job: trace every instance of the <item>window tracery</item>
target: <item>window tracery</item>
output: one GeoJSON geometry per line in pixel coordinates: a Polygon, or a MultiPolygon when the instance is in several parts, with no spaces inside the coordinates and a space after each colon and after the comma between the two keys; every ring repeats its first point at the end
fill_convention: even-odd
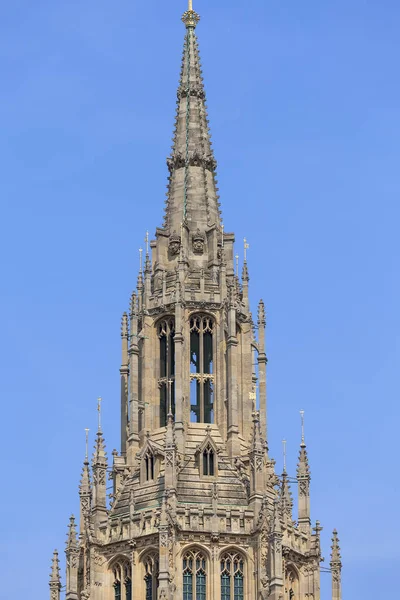
{"type": "Polygon", "coordinates": [[[124,560],[118,562],[114,564],[112,571],[113,571],[114,582],[113,586],[114,590],[114,600],[132,600],[132,591],[131,568],[130,564],[128,560],[124,560]]]}
{"type": "Polygon", "coordinates": [[[183,557],[183,600],[207,600],[207,561],[205,556],[201,551],[193,550],[185,553],[183,557]]]}
{"type": "Polygon", "coordinates": [[[158,383],[160,391],[160,427],[166,426],[169,409],[175,416],[175,348],[174,344],[175,328],[174,320],[172,318],[163,320],[158,323],[157,330],[159,341],[160,362],[159,365],[159,376],[158,383]]]}
{"type": "Polygon", "coordinates": [[[202,455],[202,471],[204,476],[214,476],[215,472],[215,455],[214,450],[209,443],[204,449],[202,455]]]}
{"type": "Polygon", "coordinates": [[[242,557],[239,553],[229,552],[223,555],[220,560],[221,578],[221,600],[244,600],[244,561],[242,557]]]}
{"type": "Polygon", "coordinates": [[[190,322],[190,390],[191,412],[191,422],[204,423],[214,423],[214,385],[213,362],[213,339],[214,321],[210,316],[204,315],[196,315],[191,317],[190,322]]]}
{"type": "Polygon", "coordinates": [[[157,598],[158,583],[159,565],[158,555],[154,554],[150,554],[145,557],[143,561],[144,571],[145,595],[145,600],[156,600],[157,598]]]}
{"type": "Polygon", "coordinates": [[[298,578],[297,574],[293,568],[289,567],[286,571],[285,584],[285,600],[297,600],[299,596],[298,595],[298,578]]]}

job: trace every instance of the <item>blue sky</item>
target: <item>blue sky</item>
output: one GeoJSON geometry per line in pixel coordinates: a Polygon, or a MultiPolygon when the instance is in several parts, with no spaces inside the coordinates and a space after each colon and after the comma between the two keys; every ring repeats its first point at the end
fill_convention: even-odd
{"type": "MultiPolygon", "coordinates": [[[[268,312],[269,441],[279,472],[282,467],[281,439],[288,439],[288,471],[294,474],[300,438],[299,409],[306,410],[306,434],[312,471],[312,516],[323,524],[323,549],[328,567],[331,530],[338,527],[342,547],[344,598],[371,600],[389,594],[389,582],[400,568],[398,503],[399,337],[399,195],[400,84],[398,79],[400,6],[392,0],[351,0],[292,2],[194,0],[203,20],[198,29],[226,231],[235,231],[240,255],[244,235],[249,241],[252,310],[263,296],[268,312]]],[[[46,599],[50,558],[55,546],[63,553],[68,516],[79,511],[77,489],[84,452],[84,427],[96,428],[96,396],[104,396],[103,422],[109,455],[118,442],[120,319],[136,281],[139,249],[147,227],[152,234],[161,223],[167,172],[164,160],[169,151],[184,29],[180,19],[186,0],[148,2],[91,0],[62,2],[13,0],[0,8],[0,71],[2,75],[0,102],[1,310],[0,395],[2,402],[1,461],[3,480],[0,558],[3,576],[1,598],[28,597],[32,600],[46,599]]],[[[323,599],[330,599],[330,577],[322,574],[323,599]]]]}

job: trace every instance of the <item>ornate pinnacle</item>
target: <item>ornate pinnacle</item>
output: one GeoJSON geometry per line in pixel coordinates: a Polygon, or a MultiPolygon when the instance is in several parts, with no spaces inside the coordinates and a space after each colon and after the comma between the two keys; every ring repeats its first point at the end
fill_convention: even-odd
{"type": "Polygon", "coordinates": [[[341,558],[339,542],[338,533],[336,529],[333,532],[332,543],[332,547],[331,545],[332,550],[331,555],[331,563],[330,561],[331,566],[341,566],[341,558]]]}
{"type": "Polygon", "coordinates": [[[122,338],[126,338],[128,335],[128,317],[126,312],[124,312],[122,316],[121,325],[121,336],[122,338]]]}
{"type": "Polygon", "coordinates": [[[200,17],[193,9],[193,4],[192,0],[188,0],[188,10],[183,14],[182,19],[183,23],[185,24],[186,28],[195,28],[199,22],[200,21],[200,17]]]}
{"type": "Polygon", "coordinates": [[[260,300],[258,307],[258,326],[265,326],[266,322],[265,311],[265,306],[263,300],[260,300]]]}
{"type": "Polygon", "coordinates": [[[272,526],[272,533],[281,533],[282,529],[281,526],[279,504],[279,500],[275,498],[274,505],[273,515],[272,526]]]}
{"type": "Polygon", "coordinates": [[[74,515],[71,515],[70,520],[70,522],[68,526],[67,541],[67,549],[76,548],[77,548],[77,535],[76,530],[75,519],[74,515]]]}
{"type": "Polygon", "coordinates": [[[130,305],[130,314],[131,318],[135,313],[136,315],[137,307],[137,295],[135,291],[133,291],[131,296],[130,305]]]}
{"type": "Polygon", "coordinates": [[[51,571],[50,578],[50,587],[60,590],[61,588],[60,570],[59,566],[58,551],[54,550],[52,561],[51,571]]]}

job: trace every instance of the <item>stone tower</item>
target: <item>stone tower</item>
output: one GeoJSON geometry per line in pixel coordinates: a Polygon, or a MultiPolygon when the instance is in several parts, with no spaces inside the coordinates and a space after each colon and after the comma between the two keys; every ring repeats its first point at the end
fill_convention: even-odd
{"type": "MultiPolygon", "coordinates": [[[[164,221],[147,247],[128,312],[122,315],[121,416],[121,447],[109,465],[100,421],[91,465],[86,451],[80,486],[80,519],[77,533],[74,516],[69,521],[66,552],[66,600],[262,600],[320,600],[320,524],[312,525],[310,515],[310,471],[303,434],[297,472],[298,516],[294,521],[290,479],[285,470],[279,478],[267,450],[265,308],[261,300],[254,321],[249,306],[249,277],[246,260],[240,277],[235,269],[234,234],[224,231],[217,187],[215,159],[210,138],[196,30],[199,17],[190,4],[182,19],[186,27],[172,152],[167,161],[169,176],[164,221]],[[111,505],[107,503],[106,484],[108,477],[114,481],[111,505]]],[[[341,563],[336,531],[332,549],[333,600],[341,600],[341,563]]],[[[53,558],[50,585],[50,600],[59,600],[61,588],[57,552],[53,558]]]]}

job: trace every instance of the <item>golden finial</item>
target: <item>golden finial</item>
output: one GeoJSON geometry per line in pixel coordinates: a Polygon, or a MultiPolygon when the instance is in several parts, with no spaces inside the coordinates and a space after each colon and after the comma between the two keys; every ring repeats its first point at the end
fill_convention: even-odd
{"type": "Polygon", "coordinates": [[[301,438],[301,442],[303,445],[305,440],[304,431],[304,410],[300,410],[301,420],[301,428],[302,434],[301,438]]]}
{"type": "Polygon", "coordinates": [[[102,399],[100,396],[97,400],[98,421],[98,432],[101,432],[101,405],[102,399]]]}
{"type": "Polygon", "coordinates": [[[140,273],[142,273],[143,261],[142,255],[143,251],[143,249],[141,248],[139,248],[140,267],[140,273]]]}
{"type": "Polygon", "coordinates": [[[249,245],[247,242],[246,238],[244,238],[244,262],[247,262],[247,250],[248,250],[250,246],[249,245]]]}
{"type": "Polygon", "coordinates": [[[184,14],[182,17],[182,20],[187,28],[195,28],[200,20],[200,16],[193,10],[193,4],[192,0],[188,0],[188,9],[184,14]]]}
{"type": "Polygon", "coordinates": [[[168,386],[169,390],[168,397],[168,416],[172,416],[172,387],[173,381],[170,377],[170,379],[168,379],[168,386]]]}
{"type": "Polygon", "coordinates": [[[282,439],[283,451],[283,472],[286,473],[286,446],[287,442],[285,438],[283,441],[282,439]]]}
{"type": "Polygon", "coordinates": [[[89,460],[88,459],[88,439],[89,431],[91,431],[87,428],[85,428],[85,436],[86,440],[85,453],[85,461],[89,460]]]}

